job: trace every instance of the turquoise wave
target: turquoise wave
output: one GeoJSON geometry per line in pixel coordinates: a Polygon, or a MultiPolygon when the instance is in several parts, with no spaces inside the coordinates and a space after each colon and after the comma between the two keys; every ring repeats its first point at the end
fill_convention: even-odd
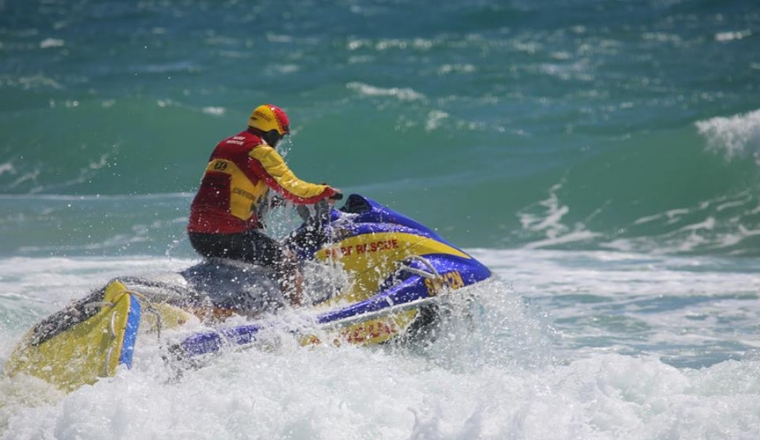
{"type": "Polygon", "coordinates": [[[454,241],[470,247],[613,249],[650,252],[756,254],[757,156],[760,146],[757,86],[760,20],[751,0],[723,4],[693,0],[623,5],[611,0],[554,1],[541,5],[487,1],[442,7],[429,1],[314,6],[304,1],[277,2],[278,20],[261,20],[272,4],[184,2],[182,8],[168,3],[16,2],[0,5],[0,232],[0,253],[181,253],[186,209],[212,147],[220,139],[241,130],[252,107],[268,100],[284,107],[291,116],[294,134],[285,148],[288,161],[301,178],[369,195],[438,229],[454,241]]]}

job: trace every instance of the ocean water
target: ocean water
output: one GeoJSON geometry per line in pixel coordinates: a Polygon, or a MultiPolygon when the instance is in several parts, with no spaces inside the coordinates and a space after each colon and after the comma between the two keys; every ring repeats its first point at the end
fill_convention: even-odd
{"type": "MultiPolygon", "coordinates": [[[[474,290],[479,299],[471,320],[454,316],[437,342],[423,349],[327,347],[305,349],[286,343],[279,350],[232,353],[173,382],[161,364],[149,359],[114,377],[64,396],[37,382],[0,378],[0,438],[5,439],[598,439],[757,439],[760,431],[760,7],[755,0],[582,0],[433,2],[429,1],[183,1],[0,0],[0,366],[29,326],[114,276],[184,268],[198,261],[184,234],[188,207],[210,151],[218,140],[242,130],[252,107],[267,101],[287,110],[294,133],[282,149],[298,177],[366,195],[432,227],[491,267],[497,277],[474,290]]],[[[284,235],[295,223],[287,209],[273,218],[272,234],[284,235]]]]}

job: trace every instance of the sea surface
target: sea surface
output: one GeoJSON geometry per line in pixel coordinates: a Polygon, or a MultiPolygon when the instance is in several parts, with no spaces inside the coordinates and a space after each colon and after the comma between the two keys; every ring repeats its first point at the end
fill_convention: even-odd
{"type": "MultiPolygon", "coordinates": [[[[488,265],[496,278],[474,289],[479,299],[474,321],[451,320],[443,337],[424,349],[281,346],[280,350],[235,352],[171,382],[160,363],[151,361],[65,396],[37,383],[0,377],[0,439],[659,439],[760,439],[760,4],[755,0],[477,0],[467,1],[313,0],[0,0],[0,367],[32,324],[116,276],[182,269],[198,261],[184,233],[190,202],[212,148],[219,140],[244,129],[250,110],[265,101],[285,108],[294,134],[280,148],[298,177],[368,196],[429,226],[488,265]]],[[[270,221],[272,235],[282,236],[298,223],[287,208],[270,221]]]]}

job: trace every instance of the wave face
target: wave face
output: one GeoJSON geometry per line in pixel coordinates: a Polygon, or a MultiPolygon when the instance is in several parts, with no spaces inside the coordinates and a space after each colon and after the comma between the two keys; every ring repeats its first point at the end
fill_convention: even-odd
{"type": "Polygon", "coordinates": [[[760,104],[758,94],[760,15],[751,0],[723,4],[692,0],[622,4],[612,0],[553,0],[547,3],[482,1],[445,6],[433,1],[340,3],[318,6],[310,1],[209,3],[204,1],[113,3],[62,0],[57,2],[5,2],[0,4],[0,228],[0,254],[131,252],[166,253],[171,240],[182,240],[187,207],[210,151],[217,141],[244,128],[249,110],[263,101],[283,106],[291,115],[293,137],[285,147],[290,165],[300,177],[368,195],[430,225],[464,246],[505,248],[606,249],[661,253],[758,255],[758,165],[760,161],[760,104]]]}

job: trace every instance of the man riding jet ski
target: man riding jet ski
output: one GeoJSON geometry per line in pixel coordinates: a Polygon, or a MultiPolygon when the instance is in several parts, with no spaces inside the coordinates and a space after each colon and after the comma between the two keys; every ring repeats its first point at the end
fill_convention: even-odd
{"type": "Polygon", "coordinates": [[[336,200],[342,198],[340,191],[325,184],[312,184],[299,179],[288,167],[276,148],[282,138],[290,133],[288,115],[279,107],[269,104],[263,104],[254,109],[249,118],[247,129],[218,143],[210,157],[191,207],[187,229],[191,245],[198,253],[207,258],[221,258],[241,261],[273,269],[284,294],[293,305],[302,305],[302,281],[295,256],[275,240],[264,233],[262,219],[269,208],[268,195],[271,190],[286,200],[298,206],[313,205],[325,200],[336,200]]]}
{"type": "Polygon", "coordinates": [[[317,210],[309,209],[307,220],[284,241],[307,275],[304,279],[304,307],[290,309],[272,268],[212,256],[179,272],[119,276],[35,325],[18,345],[4,367],[10,378],[18,374],[33,375],[67,391],[115,374],[120,366],[131,368],[135,352],[151,356],[157,343],[160,356],[178,369],[199,366],[226,350],[258,346],[273,347],[272,335],[290,335],[302,345],[331,344],[378,345],[388,343],[414,343],[435,338],[437,326],[453,306],[472,303],[479,291],[468,289],[492,277],[489,269],[470,255],[445,240],[433,230],[365,196],[351,194],[340,209],[331,208],[325,201],[316,204],[317,210]]]}

